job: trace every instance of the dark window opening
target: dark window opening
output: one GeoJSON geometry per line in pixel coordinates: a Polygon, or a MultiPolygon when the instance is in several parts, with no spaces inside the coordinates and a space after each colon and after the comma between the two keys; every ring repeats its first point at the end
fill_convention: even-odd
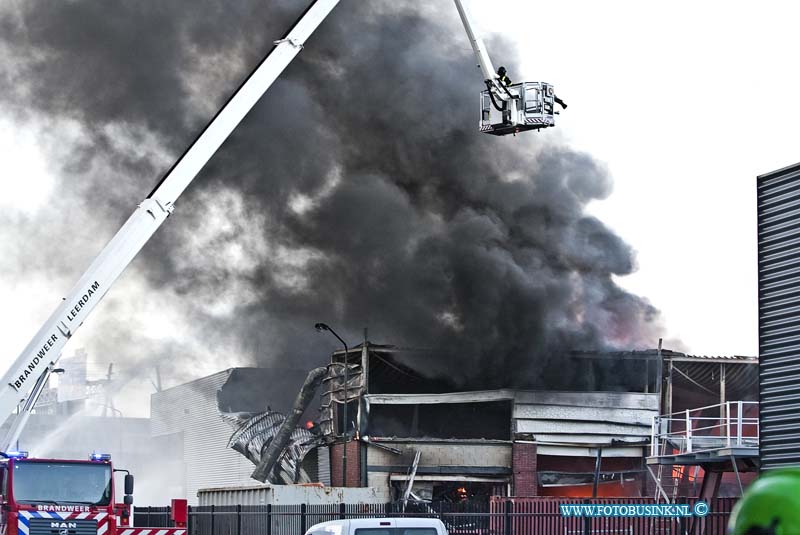
{"type": "Polygon", "coordinates": [[[511,422],[512,402],[508,401],[403,405],[372,405],[370,409],[369,424],[369,434],[375,437],[451,439],[478,439],[511,440],[511,422]]]}
{"type": "Polygon", "coordinates": [[[438,358],[436,352],[411,350],[400,353],[392,353],[375,350],[369,350],[369,381],[368,390],[370,394],[382,394],[401,393],[406,394],[429,393],[443,393],[461,390],[464,385],[460,385],[454,382],[448,377],[430,377],[416,370],[425,370],[430,359],[438,358]]]}
{"type": "Polygon", "coordinates": [[[656,393],[660,391],[661,367],[657,352],[653,350],[645,351],[617,352],[572,352],[558,358],[559,365],[548,367],[542,370],[541,378],[547,386],[546,390],[602,391],[656,393]]]}
{"type": "MultiPolygon", "coordinates": [[[[358,412],[359,406],[357,398],[347,402],[347,416],[348,424],[346,430],[348,436],[352,436],[355,434],[358,412]]],[[[345,430],[344,421],[344,415],[343,404],[336,404],[337,428],[337,435],[342,436],[345,430]]]]}

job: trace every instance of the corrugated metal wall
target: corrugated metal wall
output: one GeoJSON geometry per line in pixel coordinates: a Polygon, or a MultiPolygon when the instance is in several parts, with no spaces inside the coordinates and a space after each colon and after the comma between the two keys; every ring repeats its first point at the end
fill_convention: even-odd
{"type": "Polygon", "coordinates": [[[151,432],[154,437],[183,433],[183,446],[182,457],[185,464],[185,480],[182,485],[186,496],[173,496],[187,498],[190,504],[197,504],[197,491],[201,488],[221,487],[231,485],[252,485],[258,483],[249,477],[253,470],[253,465],[244,456],[226,447],[233,430],[220,416],[217,406],[216,394],[229,377],[231,370],[226,370],[216,374],[153,394],[151,398],[151,432]]]}
{"type": "Polygon", "coordinates": [[[763,175],[757,178],[759,321],[760,450],[762,470],[787,466],[800,466],[800,164],[763,175]]]}
{"type": "Polygon", "coordinates": [[[331,486],[330,457],[330,452],[328,446],[321,446],[316,449],[318,472],[317,476],[319,481],[327,486],[331,486]]]}
{"type": "Polygon", "coordinates": [[[550,455],[570,457],[595,457],[598,446],[602,447],[603,457],[642,457],[642,443],[649,441],[653,418],[658,415],[660,394],[617,392],[534,392],[518,391],[515,395],[513,418],[515,436],[521,438],[528,435],[536,437],[538,455],[550,455]]]}

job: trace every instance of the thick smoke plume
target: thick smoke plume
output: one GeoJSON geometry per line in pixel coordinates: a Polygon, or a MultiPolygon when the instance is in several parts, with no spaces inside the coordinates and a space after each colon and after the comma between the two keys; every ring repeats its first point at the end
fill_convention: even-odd
{"type": "MultiPolygon", "coordinates": [[[[530,383],[571,349],[631,349],[655,344],[658,314],[646,301],[621,289],[613,279],[635,269],[632,248],[586,211],[587,204],[610,194],[611,178],[593,157],[547,141],[551,133],[496,138],[477,133],[477,94],[482,82],[451,1],[344,0],[178,203],[175,214],[146,248],[107,305],[92,318],[103,331],[94,341],[94,353],[121,353],[137,363],[158,359],[197,366],[197,346],[206,347],[206,369],[230,363],[231,354],[257,362],[310,367],[324,360],[334,341],[312,331],[314,322],[327,321],[355,344],[367,325],[372,341],[441,349],[440,356],[425,363],[426,369],[488,386],[530,383]],[[140,299],[175,323],[169,329],[186,335],[178,341],[151,336],[136,327],[140,299]]],[[[4,5],[0,22],[2,105],[15,120],[42,129],[63,148],[52,158],[59,182],[50,208],[21,219],[0,216],[0,224],[24,236],[46,236],[70,218],[73,239],[51,245],[59,255],[26,264],[25,270],[76,277],[243,78],[303,10],[305,3],[290,0],[133,2],[27,0],[4,5]]],[[[517,74],[510,45],[496,38],[492,54],[517,74]]]]}

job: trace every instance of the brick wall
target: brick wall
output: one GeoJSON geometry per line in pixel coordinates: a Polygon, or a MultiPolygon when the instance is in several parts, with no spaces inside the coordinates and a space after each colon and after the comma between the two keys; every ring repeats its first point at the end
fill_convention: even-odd
{"type": "Polygon", "coordinates": [[[334,486],[361,487],[360,454],[360,443],[356,441],[351,441],[347,443],[347,479],[346,484],[342,485],[343,443],[334,444],[330,448],[331,484],[334,486]]]}
{"type": "Polygon", "coordinates": [[[520,496],[530,497],[538,495],[537,460],[537,447],[536,443],[530,442],[514,442],[512,448],[513,496],[520,496]]]}

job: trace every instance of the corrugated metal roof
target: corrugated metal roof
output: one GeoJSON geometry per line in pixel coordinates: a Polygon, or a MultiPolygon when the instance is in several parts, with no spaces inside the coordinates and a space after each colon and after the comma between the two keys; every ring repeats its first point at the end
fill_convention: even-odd
{"type": "Polygon", "coordinates": [[[692,355],[677,353],[672,353],[669,355],[665,355],[664,360],[683,361],[691,361],[704,362],[719,361],[729,363],[758,364],[758,356],[728,355],[692,355]]]}
{"type": "Polygon", "coordinates": [[[662,349],[659,354],[659,349],[648,349],[644,350],[622,351],[605,351],[599,352],[581,351],[572,352],[571,355],[580,358],[602,359],[635,360],[656,359],[660,356],[665,361],[696,361],[700,362],[717,361],[749,363],[757,363],[759,357],[753,356],[731,355],[693,355],[667,349],[662,349]]]}

